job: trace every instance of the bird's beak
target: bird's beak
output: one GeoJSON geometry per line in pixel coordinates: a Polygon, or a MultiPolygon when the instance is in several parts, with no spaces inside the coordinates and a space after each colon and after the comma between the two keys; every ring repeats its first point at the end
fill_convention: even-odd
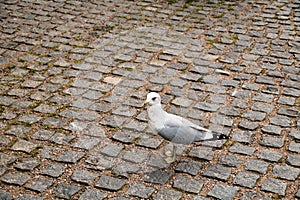
{"type": "Polygon", "coordinates": [[[143,106],[145,106],[149,104],[149,100],[146,100],[143,102],[143,106]]]}

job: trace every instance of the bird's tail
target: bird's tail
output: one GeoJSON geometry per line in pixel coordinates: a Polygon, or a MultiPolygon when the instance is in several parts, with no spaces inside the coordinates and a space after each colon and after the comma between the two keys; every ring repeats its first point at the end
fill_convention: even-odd
{"type": "Polygon", "coordinates": [[[209,130],[207,130],[209,131],[205,133],[205,137],[201,136],[203,137],[196,138],[195,142],[196,141],[210,141],[225,140],[230,138],[227,135],[223,134],[218,134],[209,130]]]}
{"type": "Polygon", "coordinates": [[[230,138],[228,136],[224,134],[219,134],[221,135],[214,133],[212,133],[212,138],[204,140],[202,141],[211,141],[222,140],[226,140],[230,138]]]}

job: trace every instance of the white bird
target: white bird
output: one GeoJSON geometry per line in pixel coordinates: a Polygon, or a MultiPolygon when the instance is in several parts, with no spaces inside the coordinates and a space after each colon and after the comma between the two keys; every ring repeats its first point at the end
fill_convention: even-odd
{"type": "MultiPolygon", "coordinates": [[[[147,96],[145,103],[150,104],[150,106],[147,110],[148,114],[150,127],[159,135],[165,139],[174,143],[179,144],[190,144],[194,142],[203,141],[211,141],[225,139],[229,137],[223,134],[219,135],[215,133],[208,129],[199,126],[193,123],[188,120],[176,115],[168,113],[162,109],[161,98],[159,94],[155,92],[149,92],[147,96]]],[[[173,147],[173,152],[171,153],[172,159],[169,159],[169,162],[174,161],[176,154],[173,147]]]]}

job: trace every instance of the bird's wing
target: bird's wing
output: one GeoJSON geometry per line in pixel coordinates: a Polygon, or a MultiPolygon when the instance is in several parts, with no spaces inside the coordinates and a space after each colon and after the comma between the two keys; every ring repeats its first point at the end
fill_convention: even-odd
{"type": "Polygon", "coordinates": [[[179,116],[167,113],[166,118],[165,116],[164,124],[163,128],[158,131],[159,134],[166,139],[172,141],[176,143],[185,143],[183,144],[189,143],[196,142],[194,141],[208,140],[213,138],[213,135],[211,131],[207,129],[201,127],[191,122],[190,121],[179,116]]]}

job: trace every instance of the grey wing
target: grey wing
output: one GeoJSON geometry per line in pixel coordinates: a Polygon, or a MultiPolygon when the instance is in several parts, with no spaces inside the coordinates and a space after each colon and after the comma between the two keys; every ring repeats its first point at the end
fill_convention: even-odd
{"type": "Polygon", "coordinates": [[[198,126],[189,121],[185,119],[175,115],[169,114],[164,123],[164,127],[158,130],[157,129],[158,134],[167,140],[168,140],[175,143],[184,144],[189,144],[198,141],[200,141],[213,138],[211,131],[198,126]]]}

